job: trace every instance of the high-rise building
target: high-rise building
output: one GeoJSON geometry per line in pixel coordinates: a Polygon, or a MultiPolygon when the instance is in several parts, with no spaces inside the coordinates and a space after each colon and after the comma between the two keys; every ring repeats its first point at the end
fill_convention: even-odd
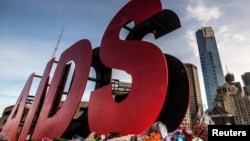
{"type": "Polygon", "coordinates": [[[242,77],[241,75],[244,85],[250,85],[250,72],[245,72],[247,73],[242,74],[242,77]]]}
{"type": "Polygon", "coordinates": [[[199,80],[197,67],[194,65],[189,63],[185,63],[184,65],[187,71],[189,79],[189,93],[190,91],[189,99],[189,103],[187,111],[185,116],[182,122],[182,125],[184,125],[190,128],[191,129],[193,125],[193,124],[197,122],[196,120],[197,114],[200,108],[202,108],[202,100],[200,86],[199,80]]]}
{"type": "Polygon", "coordinates": [[[247,72],[242,75],[241,76],[243,81],[244,87],[243,88],[246,95],[250,96],[250,72],[247,72]]]}
{"type": "Polygon", "coordinates": [[[196,115],[198,111],[199,107],[203,105],[201,93],[199,79],[197,67],[195,65],[187,63],[184,64],[188,73],[189,78],[190,94],[190,100],[189,98],[190,108],[189,106],[190,110],[191,117],[193,120],[196,115]]]}
{"type": "Polygon", "coordinates": [[[200,29],[196,32],[196,36],[200,58],[200,60],[202,71],[205,89],[208,107],[210,109],[212,109],[216,92],[216,89],[224,84],[224,76],[220,58],[214,33],[212,27],[202,27],[202,29],[200,29]]]}
{"type": "Polygon", "coordinates": [[[227,112],[234,117],[235,124],[242,124],[249,125],[250,123],[250,111],[249,106],[250,108],[250,102],[247,97],[242,91],[242,90],[241,86],[239,82],[227,82],[222,86],[218,87],[217,92],[215,99],[215,107],[219,107],[223,109],[227,112]]]}

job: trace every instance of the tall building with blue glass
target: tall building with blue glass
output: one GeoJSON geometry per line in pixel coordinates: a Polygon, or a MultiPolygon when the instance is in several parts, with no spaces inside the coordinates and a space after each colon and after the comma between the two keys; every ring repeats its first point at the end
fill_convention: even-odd
{"type": "Polygon", "coordinates": [[[214,33],[212,27],[203,27],[196,32],[196,36],[200,58],[200,60],[202,71],[205,89],[207,101],[208,109],[212,109],[214,105],[214,100],[216,93],[216,89],[224,84],[224,76],[220,58],[214,33]]]}

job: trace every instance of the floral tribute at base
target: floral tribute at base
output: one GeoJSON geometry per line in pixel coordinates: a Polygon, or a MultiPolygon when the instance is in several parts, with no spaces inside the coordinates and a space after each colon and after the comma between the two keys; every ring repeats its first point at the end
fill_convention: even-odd
{"type": "Polygon", "coordinates": [[[88,137],[84,138],[81,137],[76,135],[77,136],[72,137],[72,139],[65,139],[58,137],[56,137],[53,139],[44,138],[44,141],[207,141],[207,136],[208,136],[207,132],[207,128],[208,128],[207,124],[202,123],[198,123],[194,125],[193,130],[188,129],[186,126],[180,126],[179,128],[172,132],[168,132],[166,126],[161,122],[156,122],[148,129],[144,132],[138,135],[131,134],[123,136],[120,135],[119,132],[112,132],[106,135],[102,134],[97,134],[93,132],[88,135],[88,137]]]}

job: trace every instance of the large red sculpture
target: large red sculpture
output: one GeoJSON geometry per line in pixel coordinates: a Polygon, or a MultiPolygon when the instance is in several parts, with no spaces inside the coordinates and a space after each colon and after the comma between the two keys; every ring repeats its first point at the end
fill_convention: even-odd
{"type": "Polygon", "coordinates": [[[160,1],[150,0],[144,0],[143,2],[132,0],[118,12],[110,23],[105,32],[101,43],[100,52],[100,58],[105,66],[125,71],[131,75],[132,79],[132,83],[131,90],[124,101],[117,103],[112,99],[112,85],[110,84],[102,88],[100,88],[92,92],[89,103],[88,118],[91,130],[100,133],[107,133],[111,131],[119,131],[121,134],[138,133],[142,132],[158,118],[163,106],[167,95],[166,93],[168,86],[168,75],[167,64],[163,52],[156,46],[148,42],[144,42],[139,40],[120,40],[119,35],[122,27],[132,20],[135,24],[135,26],[156,14],[162,10],[160,1]],[[105,117],[105,120],[100,120],[100,117],[105,117]]]}
{"type": "Polygon", "coordinates": [[[169,131],[175,130],[181,122],[185,114],[187,108],[189,95],[189,88],[187,72],[182,62],[173,56],[164,53],[152,43],[140,40],[148,33],[153,33],[156,39],[180,27],[180,23],[176,14],[169,10],[162,9],[160,0],[132,0],[117,13],[108,26],[104,34],[100,47],[92,49],[91,43],[87,40],[80,40],[63,52],[57,64],[54,75],[50,84],[49,83],[51,68],[55,62],[55,58],[49,61],[43,75],[31,107],[28,113],[23,127],[19,129],[19,124],[22,118],[25,105],[34,74],[31,75],[0,135],[8,136],[8,140],[17,140],[24,141],[29,134],[32,139],[40,140],[44,137],[52,138],[55,136],[67,135],[67,130],[78,107],[84,92],[91,66],[96,70],[96,90],[92,91],[86,117],[83,121],[88,123],[83,125],[91,131],[103,134],[114,131],[123,134],[137,134],[142,132],[152,125],[156,121],[161,121],[165,123],[169,131]],[[125,99],[117,104],[112,97],[112,91],[111,80],[112,68],[125,71],[131,75],[132,79],[132,83],[131,90],[125,99]],[[75,64],[75,69],[69,92],[67,98],[60,108],[58,109],[66,79],[69,75],[70,64],[75,64]],[[125,40],[120,40],[119,35],[122,28],[129,30],[129,33],[125,40]],[[132,21],[136,24],[131,29],[125,25],[132,21]]]}
{"type": "Polygon", "coordinates": [[[8,119],[5,124],[2,130],[1,134],[7,136],[9,141],[15,141],[17,137],[18,133],[19,125],[21,121],[25,106],[26,102],[26,100],[28,97],[28,96],[31,86],[34,77],[34,73],[32,73],[29,77],[29,78],[26,83],[15,105],[12,110],[10,115],[9,115],[8,119]]]}

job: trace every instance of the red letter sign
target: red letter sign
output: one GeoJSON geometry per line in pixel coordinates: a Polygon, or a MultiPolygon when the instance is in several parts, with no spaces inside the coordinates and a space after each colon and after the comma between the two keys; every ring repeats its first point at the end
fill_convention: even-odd
{"type": "Polygon", "coordinates": [[[57,68],[56,68],[54,76],[52,80],[51,85],[46,95],[45,101],[39,117],[33,134],[32,139],[42,139],[43,137],[47,137],[52,138],[56,135],[61,136],[67,128],[71,121],[78,107],[85,89],[90,69],[92,56],[92,48],[90,42],[87,40],[81,40],[63,52],[59,60],[57,68]],[[57,87],[58,87],[65,64],[70,61],[74,61],[75,67],[74,78],[68,95],[66,100],[61,107],[54,116],[50,117],[49,116],[50,111],[53,106],[53,102],[55,98],[57,91],[57,87]]]}
{"type": "Polygon", "coordinates": [[[18,136],[18,140],[22,141],[26,140],[27,136],[30,132],[30,127],[31,129],[32,124],[36,124],[34,122],[34,118],[36,114],[39,115],[39,113],[37,113],[42,105],[43,104],[42,101],[44,101],[44,97],[45,97],[48,85],[49,75],[51,71],[53,64],[53,63],[55,59],[53,58],[48,62],[43,74],[37,91],[33,102],[31,107],[30,108],[28,113],[24,124],[19,137],[18,136]]]}
{"type": "Polygon", "coordinates": [[[73,118],[82,98],[87,83],[91,65],[96,69],[97,75],[97,89],[91,93],[88,108],[88,124],[91,131],[100,134],[106,134],[112,132],[118,132],[122,135],[133,134],[140,134],[158,120],[163,121],[166,123],[172,122],[167,126],[169,131],[173,130],[178,126],[185,114],[186,109],[188,105],[189,91],[189,86],[187,73],[183,64],[176,58],[170,55],[164,55],[160,48],[149,42],[141,40],[146,34],[152,32],[157,39],[181,26],[178,17],[171,11],[162,9],[160,0],[131,0],[128,4],[123,7],[115,16],[110,23],[107,28],[102,39],[101,46],[93,50],[93,57],[91,43],[87,40],[81,40],[76,43],[63,52],[59,60],[50,85],[48,85],[50,72],[55,59],[51,59],[48,63],[45,70],[31,107],[27,115],[23,128],[18,128],[22,118],[24,109],[34,75],[33,73],[28,80],[1,133],[3,136],[8,136],[8,140],[26,140],[27,134],[31,135],[33,140],[41,140],[45,137],[50,138],[63,135],[66,131],[73,118]],[[112,96],[112,86],[109,82],[112,68],[125,71],[131,75],[132,83],[130,91],[125,100],[117,103],[112,96]],[[72,62],[76,65],[67,97],[59,109],[59,105],[62,95],[60,91],[65,88],[69,67],[72,62]],[[133,20],[135,24],[125,40],[121,40],[119,36],[122,28],[130,29],[125,25],[133,20]]]}
{"type": "Polygon", "coordinates": [[[132,0],[118,12],[106,30],[101,43],[100,52],[100,57],[104,65],[108,67],[123,70],[129,73],[132,78],[132,86],[128,96],[124,101],[117,103],[112,98],[112,88],[111,84],[102,88],[95,90],[90,96],[88,116],[89,124],[91,130],[98,133],[108,133],[114,131],[116,131],[122,134],[140,133],[142,132],[155,122],[161,111],[165,101],[168,83],[167,64],[163,53],[158,47],[148,42],[138,41],[126,41],[118,39],[121,28],[130,21],[134,21],[135,25],[147,19],[158,12],[162,10],[161,4],[160,0],[132,0]]]}
{"type": "Polygon", "coordinates": [[[24,87],[15,105],[12,110],[10,115],[9,115],[8,119],[3,128],[1,134],[5,136],[8,136],[8,140],[10,141],[14,141],[16,140],[19,127],[20,122],[22,118],[26,103],[26,101],[28,97],[32,83],[34,77],[34,73],[32,74],[31,74],[24,87]]]}

